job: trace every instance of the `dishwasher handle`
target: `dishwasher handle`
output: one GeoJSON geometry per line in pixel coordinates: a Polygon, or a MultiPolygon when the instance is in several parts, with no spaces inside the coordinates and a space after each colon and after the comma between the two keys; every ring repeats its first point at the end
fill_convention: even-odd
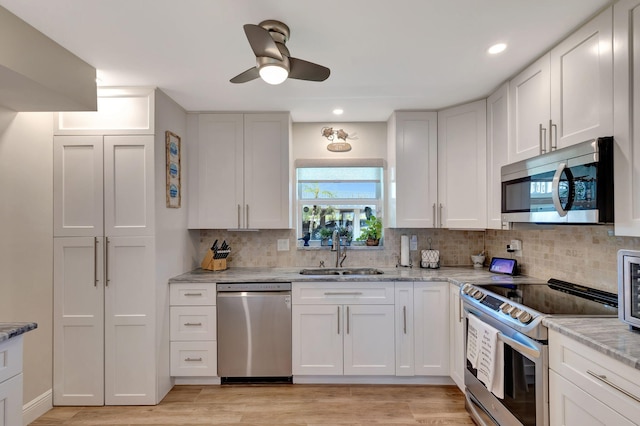
{"type": "Polygon", "coordinates": [[[217,295],[218,298],[244,298],[276,296],[290,296],[292,292],[288,291],[234,291],[232,292],[228,291],[223,292],[218,292],[217,295]]]}

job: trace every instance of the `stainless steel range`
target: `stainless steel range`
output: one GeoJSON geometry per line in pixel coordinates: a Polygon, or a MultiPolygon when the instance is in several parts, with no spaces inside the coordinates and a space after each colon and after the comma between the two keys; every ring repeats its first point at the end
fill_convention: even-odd
{"type": "Polygon", "coordinates": [[[548,391],[548,329],[541,322],[548,315],[594,315],[617,316],[617,294],[610,293],[550,278],[547,283],[533,284],[476,285],[466,284],[461,288],[461,295],[464,305],[465,327],[465,348],[467,355],[465,374],[467,409],[478,425],[510,425],[540,426],[549,424],[548,391]],[[475,362],[478,329],[482,330],[485,342],[483,362],[475,362]],[[494,349],[490,353],[485,348],[494,349]]]}

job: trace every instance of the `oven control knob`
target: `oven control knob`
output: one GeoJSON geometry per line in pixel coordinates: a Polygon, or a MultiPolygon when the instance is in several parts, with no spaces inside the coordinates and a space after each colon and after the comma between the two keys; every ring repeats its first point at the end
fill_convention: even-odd
{"type": "Polygon", "coordinates": [[[526,324],[530,322],[533,318],[531,314],[525,311],[523,311],[518,317],[519,321],[522,323],[526,324]]]}
{"type": "Polygon", "coordinates": [[[509,313],[511,317],[515,319],[517,316],[523,312],[522,310],[516,307],[513,307],[513,308],[509,313]]]}
{"type": "Polygon", "coordinates": [[[509,304],[510,303],[505,302],[500,305],[500,309],[503,313],[507,314],[509,313],[509,309],[513,307],[509,304]]]}
{"type": "Polygon", "coordinates": [[[478,300],[482,300],[480,299],[484,298],[484,294],[483,292],[478,290],[473,295],[474,299],[478,300]]]}
{"type": "Polygon", "coordinates": [[[468,294],[471,288],[471,285],[467,283],[465,283],[461,289],[462,293],[467,294],[468,294]]]}

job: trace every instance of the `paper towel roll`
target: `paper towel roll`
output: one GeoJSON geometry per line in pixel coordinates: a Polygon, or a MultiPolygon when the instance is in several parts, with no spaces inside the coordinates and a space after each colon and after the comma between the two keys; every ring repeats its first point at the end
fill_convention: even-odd
{"type": "Polygon", "coordinates": [[[400,264],[403,266],[409,266],[410,264],[410,252],[409,237],[406,235],[402,235],[401,237],[400,256],[400,264]]]}

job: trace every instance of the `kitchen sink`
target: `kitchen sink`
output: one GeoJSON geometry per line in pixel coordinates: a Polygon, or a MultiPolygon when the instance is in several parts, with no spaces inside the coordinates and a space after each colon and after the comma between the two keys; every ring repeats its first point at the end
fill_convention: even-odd
{"type": "Polygon", "coordinates": [[[345,275],[377,275],[384,274],[384,272],[378,269],[372,268],[351,268],[343,270],[342,274],[345,275]]]}
{"type": "Polygon", "coordinates": [[[301,275],[340,275],[340,274],[339,270],[335,269],[302,269],[300,272],[301,275]]]}
{"type": "Polygon", "coordinates": [[[300,272],[301,275],[377,275],[384,274],[384,272],[378,269],[372,268],[346,268],[342,269],[334,268],[320,268],[316,269],[302,269],[300,272]]]}

